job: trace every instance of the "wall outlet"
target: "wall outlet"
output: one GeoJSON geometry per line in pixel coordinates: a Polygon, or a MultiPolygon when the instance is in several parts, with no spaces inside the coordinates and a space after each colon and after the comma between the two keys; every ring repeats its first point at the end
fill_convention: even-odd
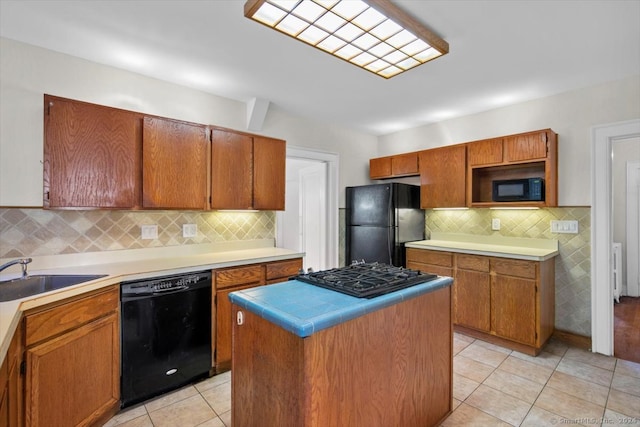
{"type": "Polygon", "coordinates": [[[182,234],[184,238],[187,238],[196,237],[197,233],[197,224],[183,224],[182,229],[182,234]]]}
{"type": "Polygon", "coordinates": [[[553,220],[550,222],[551,228],[551,233],[561,233],[578,234],[578,221],[574,220],[558,221],[560,220],[553,220]]]}
{"type": "Polygon", "coordinates": [[[141,239],[157,239],[158,237],[158,226],[156,225],[142,225],[141,228],[141,239]]]}
{"type": "Polygon", "coordinates": [[[496,231],[501,229],[501,222],[499,218],[493,218],[492,221],[492,230],[496,231]]]}

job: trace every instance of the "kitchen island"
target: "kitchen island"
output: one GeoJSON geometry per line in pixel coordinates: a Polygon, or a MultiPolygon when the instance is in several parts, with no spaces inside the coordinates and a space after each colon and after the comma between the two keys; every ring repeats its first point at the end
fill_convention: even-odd
{"type": "Polygon", "coordinates": [[[452,352],[451,277],[440,277],[434,280],[370,299],[356,298],[295,280],[231,293],[230,297],[233,307],[232,398],[232,420],[235,427],[256,425],[275,426],[435,426],[452,411],[452,352]]]}

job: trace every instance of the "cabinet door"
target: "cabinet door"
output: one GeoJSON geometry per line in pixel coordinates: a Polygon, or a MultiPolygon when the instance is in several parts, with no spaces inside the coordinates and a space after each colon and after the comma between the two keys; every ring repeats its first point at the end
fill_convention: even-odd
{"type": "Polygon", "coordinates": [[[253,201],[252,205],[253,209],[264,210],[285,210],[285,180],[286,158],[286,142],[282,140],[255,136],[253,140],[253,201]]]}
{"type": "Polygon", "coordinates": [[[211,136],[212,141],[211,168],[211,209],[251,209],[253,198],[253,184],[252,180],[253,170],[253,142],[250,136],[219,129],[213,129],[211,136]]]}
{"type": "Polygon", "coordinates": [[[454,323],[487,332],[489,332],[491,325],[490,274],[482,272],[457,269],[455,273],[454,294],[454,323]]]}
{"type": "Polygon", "coordinates": [[[214,343],[215,341],[214,362],[216,373],[231,369],[231,333],[232,329],[231,308],[231,304],[228,298],[229,293],[235,291],[263,285],[265,284],[265,268],[263,264],[255,264],[239,267],[233,267],[214,271],[214,288],[216,292],[214,301],[216,317],[214,343]]]}
{"type": "Polygon", "coordinates": [[[424,209],[446,207],[466,207],[466,147],[462,145],[453,146],[426,150],[419,153],[421,192],[421,207],[424,209]]]}
{"type": "Polygon", "coordinates": [[[503,140],[501,139],[492,139],[472,142],[467,144],[468,158],[468,162],[470,166],[502,163],[503,159],[503,140]]]}
{"type": "Polygon", "coordinates": [[[117,406],[119,401],[119,334],[117,312],[90,323],[26,350],[26,424],[35,427],[90,425],[117,406]]]}
{"type": "Polygon", "coordinates": [[[508,162],[514,162],[527,160],[544,159],[547,157],[547,146],[548,136],[545,131],[516,135],[505,138],[504,145],[505,160],[508,162]]]}
{"type": "Polygon", "coordinates": [[[419,173],[418,162],[418,153],[414,152],[415,153],[409,153],[392,156],[391,161],[391,171],[393,176],[416,175],[419,173]]]}
{"type": "Polygon", "coordinates": [[[207,205],[207,151],[208,145],[206,128],[202,126],[171,120],[159,118],[145,117],[143,132],[143,207],[148,208],[193,209],[205,209],[207,205]]]}
{"type": "Polygon", "coordinates": [[[43,204],[45,208],[76,207],[111,208],[132,208],[140,205],[141,187],[140,179],[141,171],[140,161],[142,138],[142,118],[140,114],[112,108],[45,95],[44,102],[44,197],[43,204]]]}
{"type": "Polygon", "coordinates": [[[8,367],[9,363],[6,359],[0,366],[0,427],[9,426],[9,394],[8,367]]]}
{"type": "Polygon", "coordinates": [[[15,427],[20,427],[24,425],[23,418],[24,399],[23,390],[23,383],[20,368],[24,351],[23,336],[19,328],[15,333],[10,344],[5,360],[9,367],[7,387],[8,411],[8,426],[15,427]]]}
{"type": "Polygon", "coordinates": [[[370,159],[370,163],[369,167],[370,171],[370,179],[378,179],[387,178],[392,175],[391,162],[391,157],[384,157],[378,158],[370,159]]]}
{"type": "Polygon", "coordinates": [[[216,292],[216,318],[215,371],[218,373],[231,369],[232,347],[232,320],[232,305],[228,297],[229,293],[232,292],[255,287],[255,284],[250,284],[222,290],[216,292]]]}
{"type": "Polygon", "coordinates": [[[491,318],[492,330],[496,335],[519,342],[532,345],[536,344],[536,281],[503,275],[495,275],[492,280],[491,287],[491,297],[492,313],[491,318]]]}

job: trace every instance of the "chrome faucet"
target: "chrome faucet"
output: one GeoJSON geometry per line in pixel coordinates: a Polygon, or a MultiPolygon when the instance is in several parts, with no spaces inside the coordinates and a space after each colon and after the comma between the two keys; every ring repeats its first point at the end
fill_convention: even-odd
{"type": "Polygon", "coordinates": [[[23,278],[28,276],[27,269],[28,264],[32,262],[32,258],[20,258],[22,259],[18,259],[11,261],[10,261],[2,265],[0,265],[0,271],[2,271],[7,268],[13,265],[20,264],[22,268],[22,276],[23,278]]]}

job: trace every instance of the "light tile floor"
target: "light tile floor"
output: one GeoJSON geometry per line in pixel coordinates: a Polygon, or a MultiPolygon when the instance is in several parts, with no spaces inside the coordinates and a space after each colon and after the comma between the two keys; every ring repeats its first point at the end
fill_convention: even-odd
{"type": "MultiPolygon", "coordinates": [[[[442,426],[517,426],[536,427],[573,425],[596,426],[640,426],[640,364],[592,353],[552,340],[538,357],[532,357],[459,334],[454,335],[454,412],[443,422],[442,426]]],[[[230,373],[226,372],[124,411],[110,420],[105,427],[219,427],[230,426],[230,373]]]]}

